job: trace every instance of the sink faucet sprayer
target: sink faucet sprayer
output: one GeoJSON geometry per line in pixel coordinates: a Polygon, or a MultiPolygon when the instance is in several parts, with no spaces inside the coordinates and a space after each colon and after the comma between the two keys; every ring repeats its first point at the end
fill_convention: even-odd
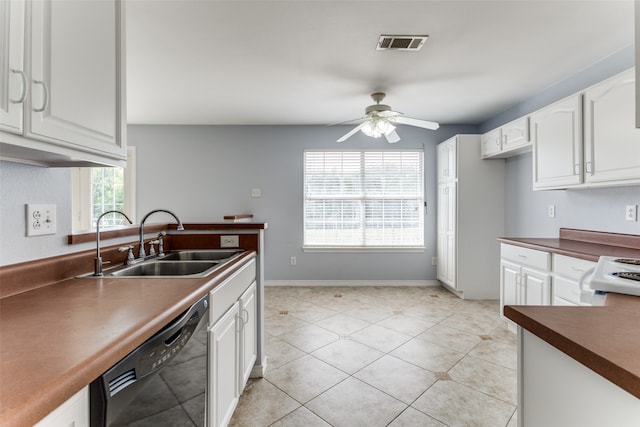
{"type": "Polygon", "coordinates": [[[106,215],[112,213],[116,213],[122,215],[131,225],[132,222],[125,213],[117,210],[110,210],[101,214],[98,218],[96,222],[96,257],[94,263],[94,276],[103,276],[102,268],[103,264],[100,252],[100,223],[102,218],[106,215]]]}
{"type": "Polygon", "coordinates": [[[140,238],[139,245],[140,245],[139,249],[138,258],[143,260],[146,256],[146,252],[144,248],[144,224],[147,218],[152,214],[158,212],[164,212],[169,214],[173,216],[177,223],[177,231],[183,231],[184,227],[180,219],[172,212],[168,210],[162,209],[156,209],[146,214],[143,218],[140,223],[140,238]]]}

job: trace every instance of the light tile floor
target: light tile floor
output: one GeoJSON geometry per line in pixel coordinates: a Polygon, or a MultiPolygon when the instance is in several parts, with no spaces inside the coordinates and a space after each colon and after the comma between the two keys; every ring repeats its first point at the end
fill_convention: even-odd
{"type": "Polygon", "coordinates": [[[266,287],[265,292],[265,331],[267,370],[264,378],[250,381],[241,397],[230,424],[234,427],[298,427],[331,426],[340,427],[411,426],[464,426],[513,427],[517,426],[516,395],[516,336],[507,330],[505,322],[499,318],[498,301],[463,301],[440,287],[266,287]]]}

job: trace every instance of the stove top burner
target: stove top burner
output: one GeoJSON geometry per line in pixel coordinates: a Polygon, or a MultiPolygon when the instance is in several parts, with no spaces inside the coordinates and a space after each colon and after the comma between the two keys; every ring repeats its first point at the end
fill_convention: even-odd
{"type": "Polygon", "coordinates": [[[620,278],[638,281],[640,281],[640,272],[615,272],[611,274],[620,278]]]}
{"type": "Polygon", "coordinates": [[[639,265],[640,267],[640,259],[631,259],[621,258],[619,259],[615,259],[614,262],[618,263],[634,265],[639,265]]]}

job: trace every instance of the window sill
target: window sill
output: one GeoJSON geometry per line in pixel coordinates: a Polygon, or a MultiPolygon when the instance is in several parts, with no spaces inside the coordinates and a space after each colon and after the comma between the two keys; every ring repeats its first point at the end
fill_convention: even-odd
{"type": "Polygon", "coordinates": [[[314,253],[403,253],[414,253],[425,252],[425,246],[400,247],[360,247],[356,246],[352,247],[338,246],[333,247],[327,246],[303,246],[303,252],[314,253]]]}

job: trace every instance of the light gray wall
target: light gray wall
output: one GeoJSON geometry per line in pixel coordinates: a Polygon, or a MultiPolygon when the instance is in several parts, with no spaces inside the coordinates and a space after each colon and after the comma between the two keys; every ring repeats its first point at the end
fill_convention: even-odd
{"type": "Polygon", "coordinates": [[[621,233],[640,234],[640,222],[630,222],[624,220],[625,205],[640,205],[640,186],[616,187],[593,189],[538,191],[532,191],[532,154],[529,153],[506,160],[506,235],[513,237],[558,237],[559,228],[574,228],[621,233]],[[548,218],[548,205],[556,205],[556,218],[548,218]]]}
{"type": "Polygon", "coordinates": [[[2,161],[0,167],[0,265],[11,264],[18,262],[57,255],[67,250],[66,237],[71,231],[71,203],[70,170],[65,168],[59,169],[45,168],[2,161]],[[26,203],[43,204],[56,204],[57,233],[53,235],[26,237],[25,207],[26,203]]]}
{"type": "Polygon", "coordinates": [[[267,222],[265,274],[267,280],[338,280],[361,279],[394,280],[420,280],[435,279],[436,273],[430,261],[435,254],[435,207],[436,199],[435,148],[436,144],[458,133],[474,133],[475,127],[443,127],[436,132],[410,127],[398,129],[403,141],[393,147],[383,140],[374,140],[358,133],[343,144],[334,141],[351,127],[301,126],[165,126],[133,125],[128,128],[129,143],[137,149],[137,209],[140,215],[156,208],[167,208],[175,211],[184,222],[219,222],[225,214],[254,213],[254,220],[267,222]],[[366,148],[395,148],[425,148],[425,182],[428,207],[425,222],[426,253],[302,253],[303,229],[303,149],[366,148]],[[250,192],[255,186],[262,190],[262,198],[251,198],[250,192]],[[290,256],[297,256],[297,266],[290,266],[290,256]]]}
{"type": "MultiPolygon", "coordinates": [[[[530,153],[506,160],[506,235],[514,237],[557,237],[560,227],[625,233],[640,234],[640,222],[629,222],[624,220],[625,205],[640,205],[640,186],[598,189],[542,191],[532,192],[532,156],[530,153]],[[548,205],[556,205],[556,219],[548,218],[548,205]]],[[[619,73],[633,66],[635,59],[634,47],[630,46],[613,54],[599,62],[552,86],[546,90],[480,125],[481,132],[485,132],[582,90],[596,83],[619,73]]]]}

